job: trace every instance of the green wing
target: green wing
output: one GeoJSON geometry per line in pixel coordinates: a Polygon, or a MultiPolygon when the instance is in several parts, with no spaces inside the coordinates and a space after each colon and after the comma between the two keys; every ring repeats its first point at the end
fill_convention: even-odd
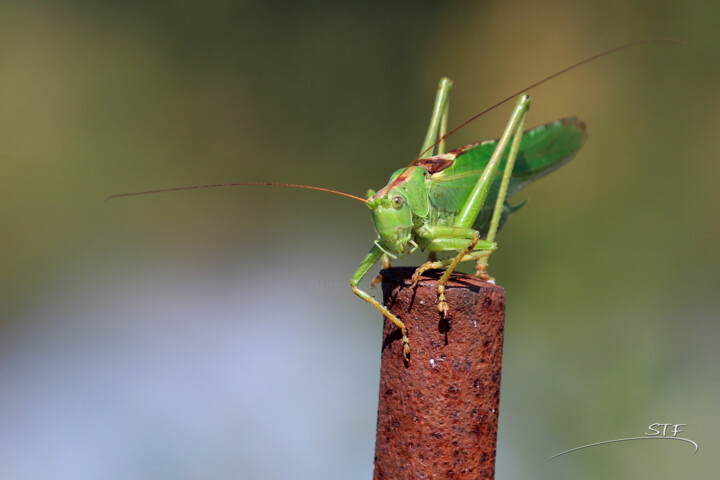
{"type": "MultiPolygon", "coordinates": [[[[525,186],[555,170],[569,161],[581,147],[587,137],[584,123],[575,118],[565,118],[525,131],[511,177],[507,198],[510,198],[525,186]]],[[[472,145],[455,150],[459,153],[450,166],[432,174],[428,179],[435,194],[445,190],[454,191],[452,197],[456,197],[457,205],[446,204],[450,211],[459,210],[487,164],[497,144],[497,139],[472,145]]],[[[496,181],[499,185],[507,159],[506,154],[502,159],[496,174],[496,181]]]]}
{"type": "MultiPolygon", "coordinates": [[[[527,132],[523,139],[513,171],[508,192],[508,199],[522,188],[557,169],[571,160],[583,144],[587,137],[585,124],[576,118],[570,118],[561,120],[535,128],[527,132]]],[[[505,157],[500,167],[504,167],[505,157]]]]}
{"type": "MultiPolygon", "coordinates": [[[[587,135],[584,123],[576,118],[565,118],[525,131],[516,160],[508,189],[507,200],[524,187],[550,173],[571,160],[585,141],[587,135]]],[[[461,209],[470,192],[487,164],[497,144],[496,140],[468,146],[456,150],[457,156],[449,166],[430,175],[427,179],[431,200],[437,210],[451,217],[461,209]]],[[[475,227],[479,229],[494,206],[500,181],[507,159],[506,154],[501,161],[492,186],[475,227]]]]}

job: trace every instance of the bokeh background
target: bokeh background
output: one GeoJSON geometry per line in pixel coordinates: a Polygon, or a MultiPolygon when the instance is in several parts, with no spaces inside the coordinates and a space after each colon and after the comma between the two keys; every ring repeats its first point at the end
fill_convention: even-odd
{"type": "MultiPolygon", "coordinates": [[[[0,479],[369,479],[372,471],[381,328],[379,314],[351,294],[346,283],[375,238],[367,210],[352,201],[312,192],[254,188],[193,191],[103,202],[110,193],[230,181],[280,181],[326,186],[360,195],[385,184],[390,173],[412,159],[421,145],[438,77],[454,78],[450,124],[456,124],[516,90],[588,56],[626,42],[661,36],[681,37],[689,43],[647,45],[594,62],[534,90],[529,126],[576,114],[586,121],[591,137],[575,161],[520,194],[531,201],[500,234],[491,269],[508,294],[497,479],[551,479],[712,478],[720,466],[719,238],[720,3],[709,1],[366,1],[46,2],[1,2],[0,8],[0,479]],[[553,454],[588,443],[644,434],[655,423],[686,423],[684,436],[700,443],[698,454],[682,442],[631,442],[590,448],[545,462],[553,454]]],[[[511,108],[510,103],[471,124],[451,139],[454,146],[499,136],[511,108]]]]}

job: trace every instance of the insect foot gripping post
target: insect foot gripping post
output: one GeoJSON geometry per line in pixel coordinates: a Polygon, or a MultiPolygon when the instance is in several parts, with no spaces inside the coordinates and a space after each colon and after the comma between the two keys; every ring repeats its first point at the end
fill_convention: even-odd
{"type": "Polygon", "coordinates": [[[431,258],[415,270],[411,278],[412,286],[416,286],[422,274],[430,269],[446,269],[436,283],[437,309],[444,318],[453,310],[446,297],[446,287],[451,276],[460,262],[476,261],[476,275],[483,280],[491,280],[486,271],[488,257],[496,249],[495,236],[510,214],[518,209],[508,204],[509,199],[523,187],[549,173],[570,160],[582,145],[586,136],[584,123],[572,118],[559,120],[527,131],[523,130],[531,99],[526,95],[520,96],[501,137],[497,140],[469,145],[444,153],[451,81],[444,77],[440,82],[428,131],[419,156],[406,167],[395,172],[386,186],[376,192],[370,191],[365,202],[371,212],[377,238],[351,279],[351,287],[354,293],[371,304],[399,329],[403,357],[408,360],[411,351],[406,324],[394,313],[357,286],[377,261],[381,261],[386,269],[390,266],[390,261],[419,249],[430,252],[431,258]],[[436,254],[450,253],[448,258],[437,259],[436,254]]]}

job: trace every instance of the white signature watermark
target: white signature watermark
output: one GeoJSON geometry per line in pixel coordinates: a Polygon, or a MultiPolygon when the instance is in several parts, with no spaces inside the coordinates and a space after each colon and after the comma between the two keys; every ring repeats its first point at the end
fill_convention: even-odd
{"type": "Polygon", "coordinates": [[[644,436],[623,438],[604,441],[594,443],[573,448],[559,453],[547,459],[546,462],[565,454],[586,448],[600,445],[635,440],[648,440],[652,439],[673,440],[686,442],[694,446],[693,456],[698,450],[698,444],[694,441],[677,435],[684,432],[680,427],[688,426],[685,424],[659,423],[652,423],[648,428],[652,433],[645,432],[644,436]],[[668,427],[670,427],[671,434],[668,436],[668,427]]]}

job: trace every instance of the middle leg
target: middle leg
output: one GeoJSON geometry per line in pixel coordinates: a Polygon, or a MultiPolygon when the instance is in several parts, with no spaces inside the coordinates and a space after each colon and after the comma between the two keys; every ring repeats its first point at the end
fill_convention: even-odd
{"type": "Polygon", "coordinates": [[[479,238],[479,232],[469,229],[461,229],[454,227],[441,227],[442,233],[451,235],[455,234],[457,237],[449,236],[430,240],[424,248],[432,252],[449,251],[459,252],[453,257],[433,262],[427,262],[416,269],[412,278],[414,287],[416,285],[420,275],[425,271],[432,268],[447,268],[438,282],[438,310],[445,316],[449,310],[444,293],[447,282],[459,263],[467,261],[476,261],[480,258],[488,255],[496,249],[496,244],[479,238]]]}

